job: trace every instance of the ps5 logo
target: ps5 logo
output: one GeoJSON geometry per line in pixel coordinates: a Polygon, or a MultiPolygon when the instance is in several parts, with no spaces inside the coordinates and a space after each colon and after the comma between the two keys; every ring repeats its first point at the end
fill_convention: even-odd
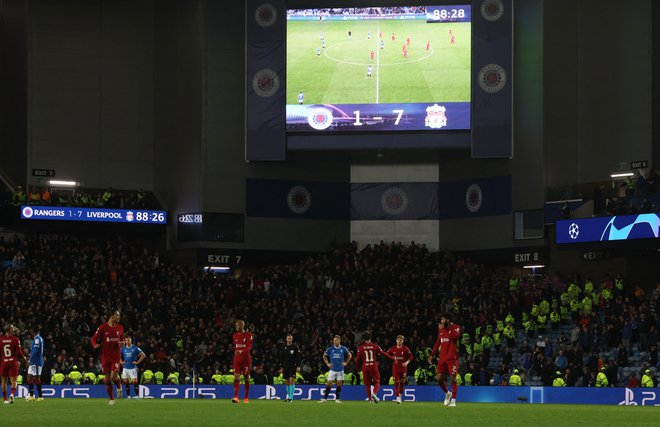
{"type": "Polygon", "coordinates": [[[277,390],[274,386],[268,385],[266,385],[266,392],[265,396],[262,396],[257,399],[263,399],[270,400],[279,399],[281,398],[277,396],[277,390]]]}
{"type": "MultiPolygon", "coordinates": [[[[654,406],[660,406],[660,403],[655,403],[656,399],[656,392],[648,391],[643,391],[642,393],[641,406],[653,405],[654,406]]],[[[625,399],[619,403],[619,405],[630,406],[636,406],[639,404],[634,401],[635,397],[635,394],[633,390],[629,388],[625,388],[625,399]]]]}

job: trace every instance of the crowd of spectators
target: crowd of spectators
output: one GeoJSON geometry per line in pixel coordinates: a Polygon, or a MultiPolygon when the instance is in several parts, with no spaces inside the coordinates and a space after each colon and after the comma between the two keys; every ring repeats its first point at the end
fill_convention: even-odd
{"type": "MultiPolygon", "coordinates": [[[[100,372],[98,353],[91,348],[89,338],[111,310],[119,309],[124,330],[147,355],[145,367],[154,371],[189,373],[194,365],[206,381],[215,373],[229,374],[233,353],[231,337],[236,319],[244,319],[255,336],[253,363],[263,382],[277,374],[279,350],[287,333],[292,333],[302,352],[302,376],[311,383],[325,370],[321,356],[335,334],[343,336],[343,343],[353,351],[361,340],[362,330],[372,330],[375,342],[388,349],[400,333],[415,355],[408,374],[432,373],[425,356],[435,342],[440,313],[452,312],[464,333],[461,339],[461,378],[470,373],[472,384],[506,384],[509,374],[518,368],[527,378],[538,376],[544,383],[559,369],[571,385],[592,385],[591,377],[604,365],[623,366],[634,349],[650,355],[643,368],[657,366],[658,319],[656,310],[660,287],[651,292],[624,287],[622,278],[605,276],[598,282],[573,276],[511,278],[448,252],[433,252],[418,244],[382,243],[358,250],[356,243],[336,247],[324,255],[311,256],[295,264],[270,266],[234,277],[216,275],[166,261],[143,243],[119,237],[109,240],[89,239],[63,235],[37,235],[0,241],[0,260],[6,260],[0,275],[0,322],[16,324],[26,348],[34,331],[38,328],[45,340],[47,376],[55,372],[67,373],[75,365],[86,372],[100,372]],[[571,335],[552,341],[536,338],[561,324],[575,325],[571,335]],[[504,324],[516,329],[512,338],[503,333],[504,324]],[[566,307],[565,296],[571,300],[568,316],[559,306],[566,307]],[[542,317],[549,310],[560,316],[542,317]],[[581,300],[575,311],[574,298],[581,300]]],[[[433,375],[415,376],[419,384],[428,382],[433,375]]],[[[382,378],[389,378],[389,363],[383,363],[382,378]]],[[[615,375],[610,384],[624,383],[615,375]]]]}
{"type": "Polygon", "coordinates": [[[639,171],[632,177],[629,177],[622,181],[615,181],[613,185],[608,187],[603,184],[598,185],[594,190],[593,198],[594,202],[594,214],[598,216],[602,216],[658,212],[660,209],[660,194],[658,191],[658,174],[652,169],[645,174],[639,171]]]}
{"type": "Polygon", "coordinates": [[[68,206],[98,208],[131,209],[155,209],[160,206],[152,194],[141,189],[137,190],[116,190],[111,187],[104,189],[75,188],[75,189],[32,186],[26,191],[19,185],[13,195],[7,191],[0,192],[0,204],[19,206],[21,205],[68,206]]]}

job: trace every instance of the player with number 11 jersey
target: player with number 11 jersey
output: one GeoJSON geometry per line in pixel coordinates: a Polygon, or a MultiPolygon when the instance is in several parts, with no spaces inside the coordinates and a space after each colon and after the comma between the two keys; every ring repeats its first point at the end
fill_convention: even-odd
{"type": "Polygon", "coordinates": [[[378,403],[380,399],[377,396],[380,386],[380,375],[378,365],[377,357],[380,353],[390,359],[394,359],[390,355],[383,351],[381,347],[375,343],[371,342],[371,331],[365,331],[362,335],[364,341],[359,347],[355,359],[357,371],[362,370],[367,398],[374,403],[378,403]],[[373,383],[373,392],[371,387],[373,383]]]}

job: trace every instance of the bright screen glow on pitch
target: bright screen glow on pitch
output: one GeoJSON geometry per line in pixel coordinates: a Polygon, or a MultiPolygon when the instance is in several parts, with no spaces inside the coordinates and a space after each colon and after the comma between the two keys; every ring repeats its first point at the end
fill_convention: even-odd
{"type": "Polygon", "coordinates": [[[373,131],[470,130],[471,5],[445,5],[438,6],[302,9],[287,9],[287,31],[286,126],[287,132],[373,131]]]}

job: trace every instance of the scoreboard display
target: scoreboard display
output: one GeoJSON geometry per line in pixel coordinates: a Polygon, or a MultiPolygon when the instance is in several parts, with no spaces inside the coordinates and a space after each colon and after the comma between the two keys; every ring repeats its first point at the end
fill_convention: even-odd
{"type": "Polygon", "coordinates": [[[166,211],[160,211],[133,209],[115,209],[93,208],[48,206],[21,206],[20,213],[21,220],[50,220],[73,221],[108,222],[142,224],[167,224],[167,215],[166,211]]]}
{"type": "Polygon", "coordinates": [[[471,5],[414,6],[316,9],[287,9],[286,78],[286,133],[306,132],[310,133],[392,131],[469,131],[471,123],[471,5]]]}

